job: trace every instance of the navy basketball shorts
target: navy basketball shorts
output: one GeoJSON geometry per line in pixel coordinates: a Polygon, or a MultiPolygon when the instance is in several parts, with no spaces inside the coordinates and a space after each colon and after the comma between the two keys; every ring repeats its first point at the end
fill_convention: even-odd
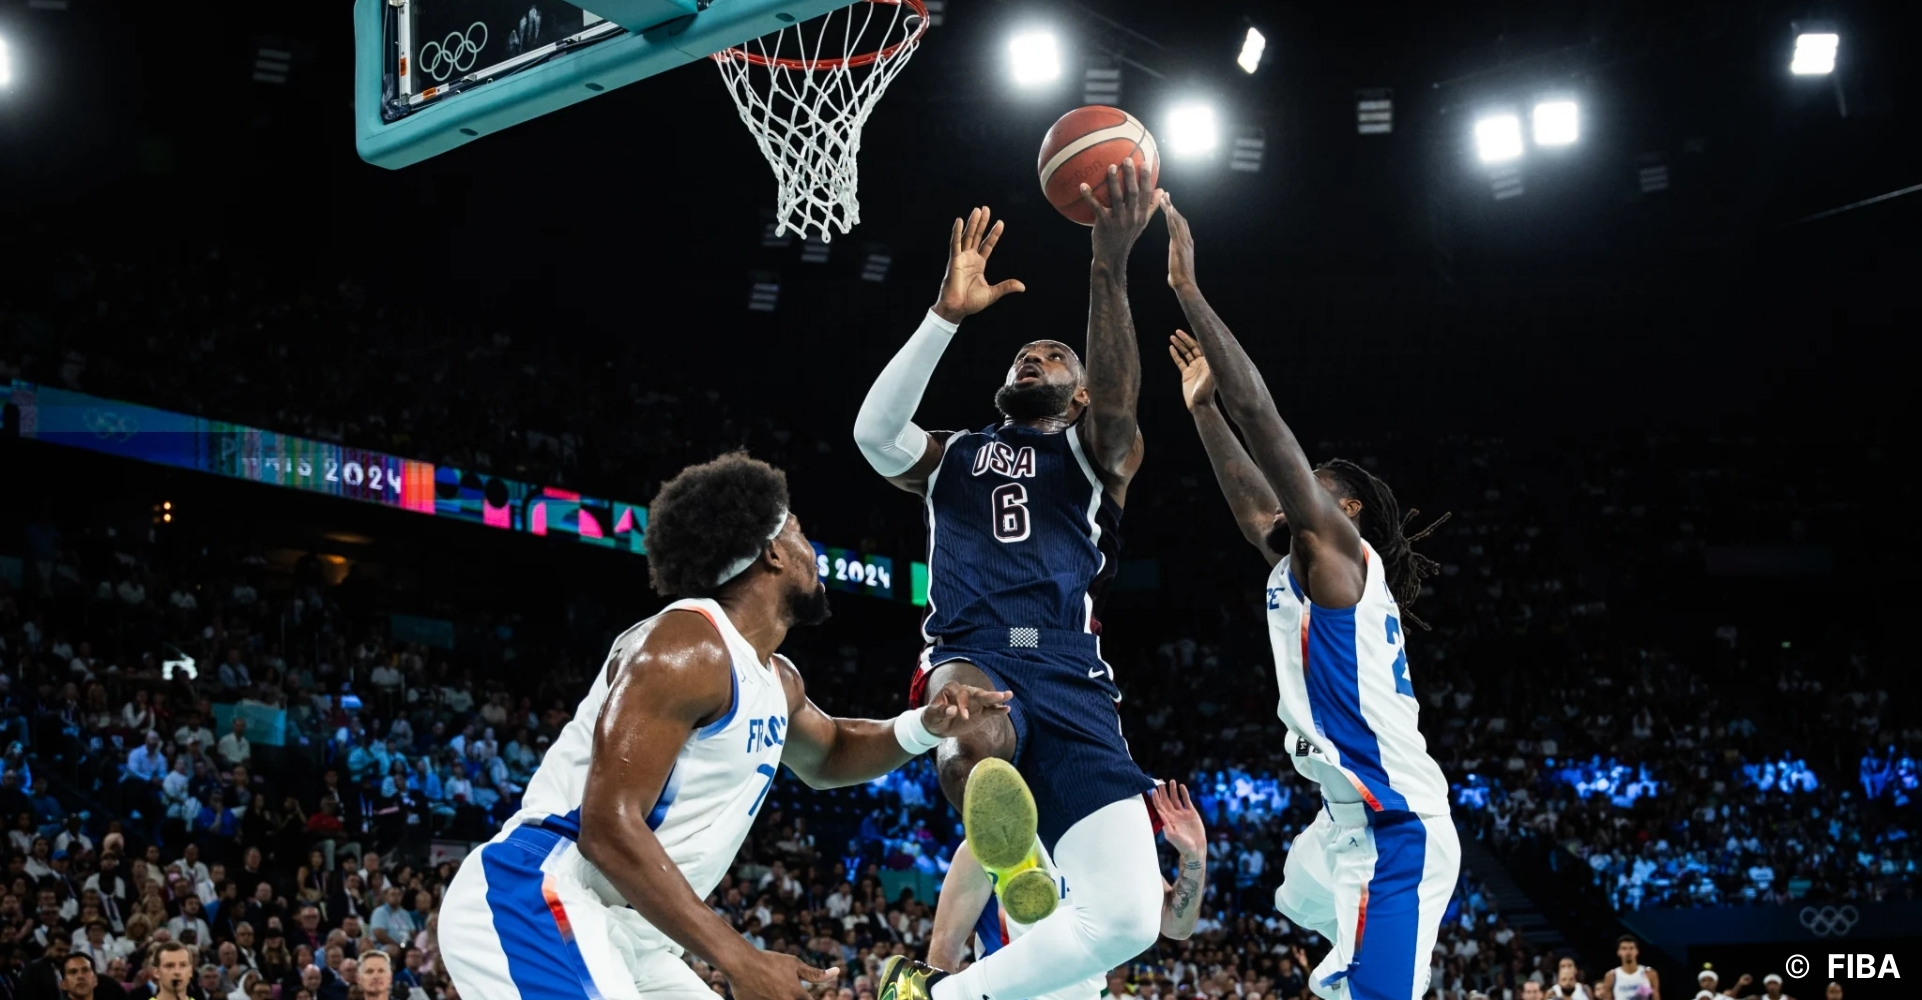
{"type": "Polygon", "coordinates": [[[1029,785],[1037,802],[1039,838],[1049,850],[1076,821],[1114,802],[1151,791],[1154,783],[1132,759],[1123,735],[1116,703],[1119,695],[1112,670],[1101,658],[1097,635],[1063,630],[994,627],[978,629],[953,637],[946,637],[925,650],[911,693],[911,705],[924,705],[928,678],[935,668],[952,660],[967,660],[985,672],[998,690],[1013,692],[1010,714],[1016,736],[1016,750],[1012,761],[1029,785]]]}

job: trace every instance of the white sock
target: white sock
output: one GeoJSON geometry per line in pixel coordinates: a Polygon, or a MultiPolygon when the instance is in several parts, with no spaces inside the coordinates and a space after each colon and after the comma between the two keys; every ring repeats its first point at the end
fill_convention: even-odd
{"type": "Polygon", "coordinates": [[[1053,852],[1054,867],[1067,882],[1068,893],[1060,908],[1026,934],[964,970],[941,979],[933,988],[933,1000],[1023,1000],[1075,985],[1112,969],[1152,946],[1158,936],[1163,899],[1163,883],[1145,799],[1135,796],[1110,804],[1077,822],[1061,837],[1053,852]]]}

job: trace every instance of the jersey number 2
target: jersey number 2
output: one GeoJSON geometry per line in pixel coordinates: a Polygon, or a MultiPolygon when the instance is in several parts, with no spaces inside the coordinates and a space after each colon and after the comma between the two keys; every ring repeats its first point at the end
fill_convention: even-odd
{"type": "Polygon", "coordinates": [[[991,510],[993,517],[995,538],[1004,543],[1011,543],[1025,540],[1029,537],[1030,525],[1025,486],[1019,483],[1008,483],[994,488],[991,497],[991,510]]]}

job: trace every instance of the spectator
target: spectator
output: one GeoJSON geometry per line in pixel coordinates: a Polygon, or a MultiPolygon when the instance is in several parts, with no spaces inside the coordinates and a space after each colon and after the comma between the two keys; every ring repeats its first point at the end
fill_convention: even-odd
{"type": "Polygon", "coordinates": [[[220,738],[217,748],[217,757],[230,768],[239,765],[245,765],[251,762],[251,745],[246,737],[247,723],[245,718],[236,714],[232,721],[230,732],[220,738]]]}

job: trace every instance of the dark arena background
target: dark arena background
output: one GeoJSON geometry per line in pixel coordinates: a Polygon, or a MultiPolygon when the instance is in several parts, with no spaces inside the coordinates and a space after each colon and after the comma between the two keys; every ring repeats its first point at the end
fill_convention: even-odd
{"type": "MultiPolygon", "coordinates": [[[[98,1000],[155,995],[148,955],[163,938],[195,945],[194,1000],[369,1000],[354,958],[391,948],[397,999],[456,1000],[437,938],[439,900],[460,859],[496,832],[623,629],[659,609],[639,536],[659,486],[682,467],[740,447],[785,469],[833,599],[834,618],[784,647],[830,712],[885,719],[906,709],[929,561],[921,504],[873,474],[850,434],[866,390],[936,296],[951,219],[985,203],[1009,226],[989,271],[1029,289],[965,323],[918,412],[922,427],[984,427],[1012,351],[1031,339],[1086,340],[1088,232],[1052,211],[1035,180],[1035,152],[1051,121],[1083,103],[1128,108],[1162,140],[1162,183],[1195,226],[1201,282],[1261,368],[1313,461],[1345,456],[1390,481],[1404,508],[1453,516],[1419,547],[1439,561],[1406,646],[1428,748],[1447,774],[1464,866],[1435,951],[1430,997],[1590,996],[1633,934],[1665,1000],[1710,994],[1831,999],[1922,996],[1915,653],[1914,339],[1921,327],[1922,107],[1914,4],[1589,0],[1412,5],[950,0],[867,124],[859,159],[862,222],[827,243],[774,232],[774,179],[705,59],[392,171],[355,155],[353,11],[343,0],[241,6],[3,0],[0,105],[0,733],[4,754],[0,993],[25,1000],[88,999],[62,970],[69,951],[95,957],[98,1000]],[[1537,102],[1573,102],[1573,142],[1533,132],[1537,102]],[[1805,35],[1833,35],[1830,66],[1792,65],[1805,35]],[[1583,992],[1554,992],[1565,958],[1583,992]]],[[[1100,617],[1130,748],[1148,773],[1188,784],[1212,839],[1202,922],[1118,969],[1109,989],[1155,999],[1299,1000],[1327,943],[1273,907],[1289,846],[1321,802],[1288,761],[1263,613],[1262,574],[1222,502],[1164,346],[1183,316],[1166,282],[1167,227],[1156,218],[1133,251],[1129,295],[1142,349],[1144,465],[1128,496],[1119,569],[1100,617]]],[[[713,908],[760,945],[848,971],[823,997],[872,1000],[882,957],[922,953],[958,826],[925,759],[873,784],[819,792],[782,773],[713,908]]]]}

